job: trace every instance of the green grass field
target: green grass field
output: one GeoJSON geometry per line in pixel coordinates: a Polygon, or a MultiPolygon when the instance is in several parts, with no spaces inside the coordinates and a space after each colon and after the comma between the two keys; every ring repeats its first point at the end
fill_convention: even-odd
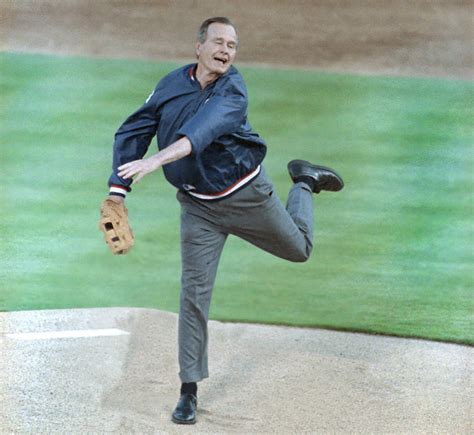
{"type": "MultiPolygon", "coordinates": [[[[247,82],[250,96],[249,114],[252,125],[269,143],[266,168],[283,201],[290,186],[285,163],[295,157],[334,167],[345,178],[346,188],[338,194],[323,193],[315,198],[316,224],[314,254],[307,264],[291,264],[263,252],[233,237],[228,240],[219,270],[211,312],[212,319],[314,326],[436,339],[473,344],[473,273],[473,86],[472,82],[414,78],[368,77],[299,71],[240,68],[247,82]]],[[[0,58],[1,126],[1,267],[0,310],[120,306],[153,307],[177,312],[179,299],[179,209],[174,190],[159,172],[146,178],[126,200],[137,239],[135,248],[125,257],[113,257],[108,251],[97,228],[99,205],[107,191],[106,182],[110,171],[113,134],[125,117],[141,105],[160,78],[177,64],[1,53],[0,58]]]]}

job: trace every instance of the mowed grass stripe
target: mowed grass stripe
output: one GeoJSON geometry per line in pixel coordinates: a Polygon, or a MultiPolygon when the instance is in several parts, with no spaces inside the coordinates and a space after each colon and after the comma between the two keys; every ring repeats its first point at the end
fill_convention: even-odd
{"type": "MultiPolygon", "coordinates": [[[[336,168],[343,175],[347,187],[338,194],[324,193],[315,197],[316,230],[314,255],[307,264],[292,264],[273,257],[231,236],[224,251],[213,296],[212,319],[325,327],[473,343],[472,262],[473,258],[472,189],[473,184],[472,127],[473,87],[471,82],[413,78],[367,77],[300,71],[240,68],[247,81],[250,96],[249,117],[253,126],[269,143],[266,168],[283,201],[291,184],[285,169],[288,160],[301,157],[336,168]]],[[[170,63],[109,60],[1,53],[0,60],[1,109],[1,169],[3,173],[1,231],[0,309],[7,310],[110,306],[141,306],[177,311],[179,299],[179,210],[174,190],[158,172],[145,179],[127,200],[138,243],[126,257],[110,256],[97,229],[98,207],[106,192],[106,181],[110,171],[113,134],[125,117],[141,105],[160,78],[178,65],[170,63]]]]}

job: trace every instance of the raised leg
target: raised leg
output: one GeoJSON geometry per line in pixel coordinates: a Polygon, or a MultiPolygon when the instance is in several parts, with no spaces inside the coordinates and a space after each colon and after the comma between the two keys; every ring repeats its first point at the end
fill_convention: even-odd
{"type": "Polygon", "coordinates": [[[263,172],[253,183],[230,199],[226,205],[229,209],[227,225],[229,232],[252,243],[258,247],[279,257],[295,262],[305,262],[309,257],[312,250],[313,226],[313,195],[311,189],[304,183],[297,183],[290,189],[286,210],[273,190],[273,186],[263,172]]]}

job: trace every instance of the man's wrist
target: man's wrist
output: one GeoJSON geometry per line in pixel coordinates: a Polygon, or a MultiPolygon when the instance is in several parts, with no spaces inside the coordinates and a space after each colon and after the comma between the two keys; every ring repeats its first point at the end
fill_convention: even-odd
{"type": "Polygon", "coordinates": [[[149,157],[149,159],[152,165],[152,171],[154,171],[161,167],[164,164],[162,154],[163,153],[159,152],[149,157]]]}

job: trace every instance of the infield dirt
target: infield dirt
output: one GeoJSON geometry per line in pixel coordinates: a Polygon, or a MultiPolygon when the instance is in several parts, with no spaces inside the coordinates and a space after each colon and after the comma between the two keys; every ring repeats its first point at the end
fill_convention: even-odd
{"type": "MultiPolygon", "coordinates": [[[[241,324],[227,324],[211,321],[210,365],[211,377],[199,385],[198,423],[185,433],[270,433],[274,434],[345,433],[470,433],[470,365],[474,352],[472,348],[452,344],[310,329],[241,324]]],[[[0,343],[6,356],[0,380],[0,397],[5,405],[0,411],[0,427],[12,433],[184,433],[183,428],[172,423],[170,417],[177,400],[176,314],[155,310],[112,308],[85,310],[51,310],[0,313],[0,343]],[[100,328],[118,328],[124,335],[86,338],[36,339],[17,339],[1,334],[53,331],[93,332],[100,328]]]]}
{"type": "Polygon", "coordinates": [[[222,0],[179,1],[163,0],[148,1],[42,0],[5,0],[0,3],[0,49],[6,51],[19,51],[108,57],[186,60],[192,58],[195,33],[201,21],[210,16],[225,15],[234,20],[242,37],[238,62],[280,65],[359,73],[452,77],[468,79],[473,77],[473,59],[472,42],[474,34],[472,20],[473,5],[471,1],[425,0],[363,0],[356,2],[348,0],[316,0],[312,1],[268,0],[222,0]]]}

